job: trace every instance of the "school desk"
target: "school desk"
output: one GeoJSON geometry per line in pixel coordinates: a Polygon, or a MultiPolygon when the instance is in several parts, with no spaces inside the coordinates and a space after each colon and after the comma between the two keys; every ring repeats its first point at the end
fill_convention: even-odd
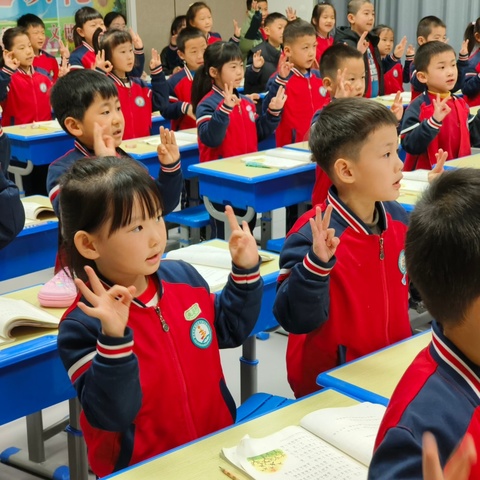
{"type": "Polygon", "coordinates": [[[445,169],[458,168],[480,168],[480,154],[475,154],[448,161],[445,162],[445,169]]]}
{"type": "MultiPolygon", "coordinates": [[[[374,100],[390,108],[393,104],[396,94],[389,94],[391,95],[386,95],[374,97],[373,100],[374,100]]],[[[402,104],[405,109],[410,103],[411,101],[411,92],[401,92],[402,104]]]]}
{"type": "Polygon", "coordinates": [[[426,331],[399,342],[336,368],[320,374],[317,378],[317,384],[326,387],[334,388],[340,391],[365,401],[387,405],[395,388],[405,371],[419,352],[428,345],[431,339],[431,331],[426,331]]]}
{"type": "Polygon", "coordinates": [[[306,151],[310,151],[308,141],[301,141],[303,142],[298,142],[286,145],[283,148],[291,149],[296,150],[306,151]]]}
{"type": "Polygon", "coordinates": [[[297,401],[292,404],[247,422],[236,425],[177,448],[146,461],[106,477],[103,479],[126,480],[156,480],[160,479],[193,480],[201,479],[216,480],[227,480],[226,476],[220,471],[219,467],[223,467],[234,474],[240,480],[247,480],[249,477],[221,457],[220,452],[223,447],[231,447],[237,445],[244,436],[261,437],[272,434],[281,429],[290,425],[298,425],[302,417],[311,412],[322,408],[343,407],[351,406],[357,403],[355,399],[331,389],[326,389],[322,391],[297,401]]]}
{"type": "MultiPolygon", "coordinates": [[[[261,248],[266,248],[266,243],[271,237],[271,211],[280,208],[305,202],[310,200],[315,178],[315,166],[312,162],[298,167],[282,170],[275,168],[266,168],[247,166],[243,160],[245,157],[260,156],[266,152],[254,152],[254,153],[212,161],[190,166],[190,171],[198,175],[200,187],[200,194],[203,198],[207,209],[211,215],[225,222],[226,218],[223,212],[219,212],[210,204],[213,202],[225,205],[229,204],[236,207],[248,210],[244,220],[249,221],[253,216],[252,210],[263,213],[262,220],[261,248]]],[[[289,158],[289,149],[279,148],[274,150],[276,155],[289,158]]],[[[228,230],[226,223],[226,235],[228,230]]]]}
{"type": "Polygon", "coordinates": [[[161,112],[155,111],[157,112],[152,112],[152,125],[150,131],[151,135],[158,135],[159,133],[160,126],[162,126],[166,128],[170,128],[170,121],[165,119],[160,113],[161,112]]]}
{"type": "MultiPolygon", "coordinates": [[[[26,327],[13,332],[17,341],[0,346],[0,407],[0,425],[26,416],[27,426],[28,454],[13,447],[1,453],[2,461],[41,475],[46,475],[54,479],[88,480],[88,469],[83,438],[79,432],[79,417],[80,411],[75,391],[59,357],[57,347],[57,330],[30,328],[26,327]],[[53,427],[44,432],[41,410],[69,399],[69,409],[70,413],[68,442],[69,470],[45,460],[44,440],[64,429],[65,425],[53,427]]],[[[40,308],[37,297],[40,286],[17,291],[6,295],[11,298],[22,299],[40,308]]],[[[46,308],[45,310],[55,316],[61,317],[65,309],[46,308]]]]}

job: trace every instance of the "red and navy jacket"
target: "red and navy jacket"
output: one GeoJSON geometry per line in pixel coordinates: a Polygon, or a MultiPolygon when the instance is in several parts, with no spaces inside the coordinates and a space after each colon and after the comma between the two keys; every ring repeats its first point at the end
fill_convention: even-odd
{"type": "Polygon", "coordinates": [[[255,104],[247,97],[234,90],[235,95],[241,99],[241,103],[232,108],[224,104],[224,92],[214,84],[212,89],[199,103],[196,110],[200,162],[204,162],[258,151],[258,142],[269,136],[275,130],[280,118],[281,110],[268,110],[260,116],[256,114],[255,104]]]}
{"type": "MultiPolygon", "coordinates": [[[[455,449],[467,432],[471,433],[476,446],[476,450],[480,452],[480,366],[473,363],[447,338],[438,323],[432,322],[432,343],[418,354],[403,376],[396,388],[389,403],[381,424],[376,440],[375,448],[368,475],[369,480],[382,479],[386,478],[386,471],[389,480],[401,479],[422,480],[422,434],[428,430],[435,435],[438,447],[441,466],[444,468],[455,449]]],[[[480,479],[480,461],[473,466],[469,478],[475,480],[480,479]]]]}
{"type": "Polygon", "coordinates": [[[235,403],[226,385],[218,348],[230,348],[240,346],[252,331],[260,311],[263,286],[258,265],[250,270],[239,269],[234,264],[226,286],[220,294],[211,294],[206,282],[191,265],[181,261],[163,260],[157,274],[160,298],[156,305],[147,306],[135,298],[130,307],[128,325],[122,338],[109,337],[102,334],[100,321],[85,314],[77,306],[78,301],[89,302],[79,297],[65,314],[59,326],[58,345],[59,354],[79,397],[82,408],[80,423],[88,449],[89,462],[95,474],[101,477],[233,424],[236,417],[235,403]]]}
{"type": "Polygon", "coordinates": [[[388,70],[385,70],[384,75],[384,94],[386,95],[395,94],[399,91],[403,92],[404,90],[403,83],[408,83],[410,78],[409,75],[410,70],[410,66],[413,60],[413,56],[407,56],[404,67],[402,66],[401,61],[392,55],[390,56],[393,62],[388,70]]]}
{"type": "Polygon", "coordinates": [[[185,65],[180,71],[169,77],[167,81],[169,100],[160,110],[163,117],[167,119],[171,120],[171,129],[175,131],[196,127],[196,120],[186,115],[187,110],[191,103],[191,97],[194,73],[185,65]]]}
{"type": "Polygon", "coordinates": [[[50,91],[53,84],[46,71],[31,67],[31,73],[27,73],[20,68],[13,70],[5,65],[0,71],[0,103],[3,111],[1,121],[2,126],[6,126],[30,123],[41,121],[47,121],[52,119],[52,113],[50,103],[50,91]]]}
{"type": "Polygon", "coordinates": [[[251,49],[248,55],[246,71],[245,72],[244,91],[246,94],[253,93],[260,93],[265,92],[268,81],[272,75],[276,73],[282,49],[280,48],[276,48],[267,41],[263,41],[263,42],[251,49]],[[256,51],[260,51],[264,60],[264,64],[260,69],[256,69],[253,65],[253,56],[256,51]]]}
{"type": "Polygon", "coordinates": [[[267,94],[263,102],[263,108],[266,109],[272,98],[275,97],[280,86],[284,86],[287,97],[283,110],[280,122],[276,131],[276,146],[281,147],[287,144],[304,141],[309,131],[313,116],[317,110],[323,107],[329,100],[329,96],[327,91],[324,86],[318,70],[310,69],[307,74],[302,74],[297,68],[293,68],[287,78],[283,78],[278,74],[270,78],[267,84],[267,94]]]}
{"type": "Polygon", "coordinates": [[[464,81],[462,89],[466,101],[470,107],[480,105],[480,48],[473,52],[468,61],[468,66],[465,72],[464,81]]]}
{"type": "Polygon", "coordinates": [[[443,122],[438,122],[433,116],[434,111],[433,102],[437,95],[425,92],[411,103],[404,113],[401,131],[401,140],[402,146],[407,153],[404,170],[409,171],[419,169],[431,169],[436,162],[435,155],[440,147],[448,153],[448,160],[466,156],[471,154],[471,146],[480,145],[480,117],[471,115],[467,104],[462,98],[452,95],[447,104],[452,111],[444,118],[443,122]]]}
{"type": "Polygon", "coordinates": [[[375,234],[339,199],[335,187],[331,187],[322,211],[329,203],[333,208],[330,226],[341,240],[335,255],[327,264],[323,262],[314,254],[311,228],[308,221],[316,215],[315,207],[299,218],[287,236],[280,257],[280,270],[273,312],[280,325],[290,333],[288,341],[286,357],[288,380],[296,397],[300,397],[319,389],[316,383],[317,376],[322,372],[411,336],[408,312],[408,280],[405,266],[404,247],[407,224],[406,211],[396,202],[377,202],[376,207],[382,234],[375,234]]]}
{"type": "Polygon", "coordinates": [[[167,102],[166,93],[166,81],[161,64],[151,72],[151,88],[140,78],[127,75],[130,85],[128,86],[117,76],[112,72],[107,74],[115,84],[117,88],[120,103],[125,122],[125,127],[123,137],[124,140],[142,137],[149,136],[152,123],[152,111],[160,110],[162,106],[167,102]]]}
{"type": "MultiPolygon", "coordinates": [[[[50,164],[48,169],[47,178],[47,191],[51,202],[57,217],[60,217],[59,206],[59,199],[60,189],[59,180],[62,175],[78,160],[85,157],[94,157],[95,153],[86,147],[77,140],[74,143],[74,148],[61,157],[50,164]]],[[[183,186],[183,178],[180,161],[174,164],[166,166],[161,165],[159,176],[156,182],[161,192],[164,206],[163,214],[165,215],[171,212],[178,204],[183,186]]],[[[127,157],[129,156],[122,150],[117,147],[117,155],[127,157]]]]}
{"type": "Polygon", "coordinates": [[[8,179],[6,174],[11,156],[10,142],[8,136],[5,134],[0,125],[0,212],[2,212],[0,216],[0,250],[6,246],[22,231],[25,221],[25,213],[18,188],[13,182],[8,179]]]}
{"type": "MultiPolygon", "coordinates": [[[[464,81],[469,65],[469,59],[467,54],[463,55],[459,54],[459,57],[457,61],[458,78],[456,83],[451,92],[453,93],[459,90],[463,89],[464,81]]],[[[412,101],[425,91],[426,91],[426,84],[421,82],[417,78],[416,73],[416,69],[413,61],[410,66],[410,77],[412,101]]]]}
{"type": "Polygon", "coordinates": [[[333,45],[334,41],[334,37],[329,35],[327,38],[320,36],[317,32],[316,37],[317,44],[316,51],[316,55],[315,57],[318,64],[320,64],[320,60],[322,56],[326,49],[333,45]]]}
{"type": "MultiPolygon", "coordinates": [[[[94,48],[84,41],[83,41],[81,45],[76,48],[71,54],[69,60],[71,70],[82,68],[90,69],[95,68],[96,56],[94,48]]],[[[134,48],[135,60],[135,64],[130,74],[135,77],[141,77],[143,73],[145,58],[143,49],[138,49],[134,48]]]]}
{"type": "MultiPolygon", "coordinates": [[[[207,33],[207,44],[209,45],[222,40],[222,38],[220,34],[215,32],[211,32],[207,33]]],[[[238,44],[240,42],[240,38],[234,35],[229,39],[229,43],[230,42],[238,44]]]]}
{"type": "Polygon", "coordinates": [[[33,66],[39,68],[47,72],[50,79],[54,82],[57,80],[59,71],[59,65],[57,59],[53,56],[44,50],[40,50],[38,55],[34,55],[33,66]]]}

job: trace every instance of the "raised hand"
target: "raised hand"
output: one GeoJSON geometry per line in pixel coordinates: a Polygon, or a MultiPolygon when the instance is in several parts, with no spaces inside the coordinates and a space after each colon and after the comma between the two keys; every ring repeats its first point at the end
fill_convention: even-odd
{"type": "Polygon", "coordinates": [[[263,66],[265,64],[265,60],[262,54],[261,50],[257,50],[253,55],[253,59],[252,64],[255,69],[260,70],[263,66]]]}
{"type": "Polygon", "coordinates": [[[438,93],[435,100],[433,99],[434,110],[433,117],[437,122],[442,122],[445,117],[451,112],[451,108],[449,107],[447,102],[451,98],[448,96],[443,99],[440,99],[440,95],[438,93]]]}
{"type": "Polygon", "coordinates": [[[407,48],[406,55],[409,56],[414,56],[415,52],[415,49],[413,45],[411,44],[409,44],[407,48]]]}
{"type": "Polygon", "coordinates": [[[369,42],[366,38],[368,34],[368,31],[365,31],[361,36],[357,44],[357,49],[360,53],[364,54],[367,50],[369,46],[369,42]]]}
{"type": "Polygon", "coordinates": [[[161,143],[157,146],[157,152],[160,163],[165,166],[173,164],[180,159],[180,155],[179,148],[177,144],[174,132],[161,126],[159,131],[161,143]]]}
{"type": "Polygon", "coordinates": [[[346,67],[343,71],[340,69],[337,70],[337,88],[335,94],[335,98],[348,98],[354,96],[354,92],[352,86],[350,82],[346,80],[346,74],[347,70],[346,67]]]}
{"type": "Polygon", "coordinates": [[[96,60],[94,65],[93,68],[98,68],[102,70],[106,73],[110,73],[113,69],[113,65],[109,60],[105,60],[105,52],[104,50],[100,50],[96,55],[96,60]]]}
{"type": "Polygon", "coordinates": [[[88,277],[90,284],[90,288],[80,279],[75,279],[75,283],[78,288],[84,297],[92,306],[88,306],[83,302],[78,302],[78,307],[87,315],[100,320],[102,327],[102,333],[108,336],[115,337],[123,337],[128,320],[130,305],[136,292],[135,286],[127,287],[116,285],[106,290],[93,269],[89,266],[85,266],[85,271],[88,277]]]}
{"type": "Polygon", "coordinates": [[[246,94],[245,96],[249,98],[251,100],[256,104],[257,104],[259,99],[260,99],[260,95],[257,93],[252,93],[250,94],[246,94]]]}
{"type": "Polygon", "coordinates": [[[459,54],[462,55],[468,55],[468,48],[469,40],[467,39],[462,42],[461,48],[459,54]]]}
{"type": "Polygon", "coordinates": [[[280,86],[277,92],[277,93],[271,100],[268,107],[272,110],[282,110],[287,99],[287,95],[285,93],[285,87],[281,86],[280,86]]]}
{"type": "Polygon", "coordinates": [[[150,65],[149,63],[150,70],[153,70],[161,65],[161,58],[159,53],[156,49],[152,48],[151,51],[151,56],[150,65]]]}
{"type": "Polygon", "coordinates": [[[401,43],[397,44],[394,50],[394,56],[397,58],[401,58],[403,55],[404,54],[407,43],[407,38],[405,35],[400,42],[401,43]]]}
{"type": "Polygon", "coordinates": [[[286,15],[288,22],[296,20],[297,16],[296,11],[293,7],[289,6],[288,6],[285,11],[286,11],[286,15]]]}
{"type": "Polygon", "coordinates": [[[428,173],[428,179],[429,183],[436,179],[439,175],[443,173],[444,169],[444,164],[448,157],[448,152],[444,151],[443,149],[439,149],[437,153],[435,155],[436,160],[436,164],[434,168],[428,173]]]}
{"type": "Polygon", "coordinates": [[[315,218],[310,218],[309,222],[312,230],[313,240],[313,250],[316,255],[322,262],[327,263],[333,257],[340,242],[339,238],[335,236],[335,230],[329,227],[330,223],[331,215],[333,207],[330,204],[326,209],[322,219],[321,207],[316,207],[316,214],[315,218]]]}
{"type": "Polygon", "coordinates": [[[253,0],[251,6],[251,10],[249,11],[253,12],[253,13],[257,11],[258,5],[257,0],[253,0]]]}
{"type": "Polygon", "coordinates": [[[136,50],[137,49],[138,50],[143,49],[143,42],[140,36],[130,27],[129,30],[130,36],[131,34],[133,44],[136,50]]]}
{"type": "Polygon", "coordinates": [[[234,36],[238,38],[240,38],[241,34],[241,28],[236,20],[234,18],[233,22],[234,28],[234,36]]]}
{"type": "Polygon", "coordinates": [[[283,54],[281,54],[278,65],[278,72],[279,76],[283,78],[287,78],[289,75],[291,71],[294,66],[294,64],[288,61],[286,56],[283,54]]]}
{"type": "Polygon", "coordinates": [[[401,91],[397,91],[395,98],[391,107],[391,111],[396,117],[399,122],[402,120],[403,114],[404,113],[402,96],[401,95],[401,91]]]}
{"type": "Polygon", "coordinates": [[[65,58],[68,60],[70,56],[70,53],[68,47],[63,43],[61,39],[59,39],[59,52],[60,56],[62,59],[65,58]]]}
{"type": "Polygon", "coordinates": [[[11,69],[11,70],[15,70],[19,67],[20,63],[14,56],[13,52],[8,52],[5,50],[3,50],[3,55],[4,65],[11,69]]]}
{"type": "Polygon", "coordinates": [[[233,108],[237,105],[239,105],[241,100],[234,94],[233,89],[233,82],[228,83],[230,84],[225,83],[224,94],[224,104],[228,107],[233,108]]]}
{"type": "Polygon", "coordinates": [[[61,64],[60,62],[58,76],[59,78],[65,76],[70,70],[70,66],[68,62],[68,57],[62,57],[61,64]]]}
{"type": "Polygon", "coordinates": [[[225,208],[225,212],[230,227],[231,233],[229,241],[229,248],[233,263],[239,268],[250,269],[256,266],[259,261],[259,256],[256,241],[251,232],[248,223],[244,221],[242,223],[242,227],[239,226],[238,222],[231,206],[227,205],[225,208]]]}
{"type": "Polygon", "coordinates": [[[95,155],[99,157],[108,156],[116,156],[115,140],[109,135],[105,133],[106,126],[101,126],[96,122],[94,123],[93,138],[93,144],[95,155]]]}

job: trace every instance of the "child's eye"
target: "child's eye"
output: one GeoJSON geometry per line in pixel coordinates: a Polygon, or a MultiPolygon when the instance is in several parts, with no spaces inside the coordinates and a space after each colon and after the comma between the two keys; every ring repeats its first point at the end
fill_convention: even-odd
{"type": "Polygon", "coordinates": [[[159,214],[156,218],[157,223],[160,223],[162,221],[163,215],[161,214],[159,214]]]}
{"type": "Polygon", "coordinates": [[[143,226],[140,225],[132,229],[132,232],[139,232],[143,230],[143,226]]]}
{"type": "Polygon", "coordinates": [[[391,152],[387,152],[384,156],[387,158],[389,158],[391,156],[391,152]]]}

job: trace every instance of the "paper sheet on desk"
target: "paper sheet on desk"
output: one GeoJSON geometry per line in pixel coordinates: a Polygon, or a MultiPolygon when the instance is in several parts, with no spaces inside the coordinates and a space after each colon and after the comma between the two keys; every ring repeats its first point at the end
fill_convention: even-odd
{"type": "Polygon", "coordinates": [[[289,169],[304,166],[305,162],[301,161],[293,160],[286,158],[278,157],[267,155],[254,155],[245,157],[241,160],[247,164],[251,163],[251,166],[264,166],[268,168],[289,169]]]}
{"type": "Polygon", "coordinates": [[[35,125],[41,126],[47,128],[54,130],[62,130],[62,128],[59,123],[58,120],[52,120],[48,121],[45,121],[35,122],[32,127],[33,128],[35,128],[35,125]]]}
{"type": "Polygon", "coordinates": [[[293,160],[307,164],[312,163],[312,156],[311,152],[307,151],[298,150],[283,148],[278,148],[274,149],[271,149],[260,152],[264,155],[271,157],[278,157],[293,160]]]}
{"type": "MultiPolygon", "coordinates": [[[[145,140],[145,143],[152,146],[156,146],[160,145],[161,142],[159,138],[151,138],[153,139],[145,140]]],[[[176,142],[177,146],[181,147],[187,145],[191,145],[191,144],[196,142],[195,140],[191,141],[176,139],[176,142]]]]}

